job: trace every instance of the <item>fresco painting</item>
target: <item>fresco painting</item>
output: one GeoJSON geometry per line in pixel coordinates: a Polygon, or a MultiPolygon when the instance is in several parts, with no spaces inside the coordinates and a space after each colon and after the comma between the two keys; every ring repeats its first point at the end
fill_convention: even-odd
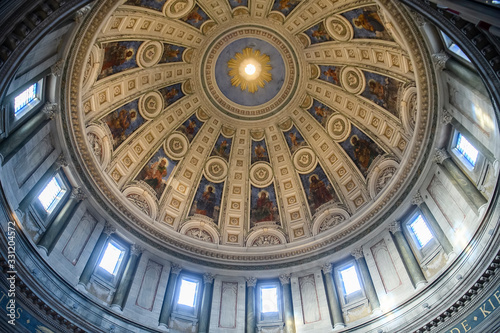
{"type": "Polygon", "coordinates": [[[190,216],[197,214],[206,216],[212,219],[218,225],[222,194],[224,186],[224,182],[220,183],[213,183],[209,181],[203,176],[198,187],[190,212],[190,216]]]}
{"type": "Polygon", "coordinates": [[[272,10],[281,12],[285,17],[300,3],[300,0],[275,0],[273,5],[272,10]]]}
{"type": "Polygon", "coordinates": [[[199,29],[203,23],[209,20],[209,18],[207,14],[197,5],[194,6],[194,7],[185,17],[181,18],[181,20],[199,29]]]}
{"type": "Polygon", "coordinates": [[[188,138],[189,142],[192,142],[195,137],[203,124],[198,118],[195,113],[192,116],[188,118],[185,122],[178,127],[177,130],[178,131],[182,132],[188,138]]]}
{"type": "Polygon", "coordinates": [[[134,132],[145,122],[144,120],[138,111],[138,100],[135,100],[117,109],[103,118],[104,121],[108,126],[111,132],[113,139],[113,148],[115,149],[118,147],[134,132]]]}
{"type": "Polygon", "coordinates": [[[292,154],[299,148],[307,145],[307,144],[302,136],[298,130],[294,126],[289,130],[285,132],[284,131],[285,138],[292,154]]]}
{"type": "Polygon", "coordinates": [[[159,62],[161,65],[161,63],[182,62],[182,54],[186,49],[187,48],[171,44],[165,43],[164,44],[164,51],[162,56],[159,62]]]}
{"type": "Polygon", "coordinates": [[[354,162],[361,172],[365,177],[368,175],[368,171],[370,166],[376,157],[383,154],[384,152],[374,141],[356,127],[352,125],[351,128],[351,132],[349,136],[345,141],[340,144],[354,162]]]}
{"type": "Polygon", "coordinates": [[[338,202],[339,200],[332,185],[331,184],[320,165],[318,164],[316,168],[312,172],[308,174],[300,174],[301,181],[307,198],[311,213],[313,216],[318,210],[318,208],[327,203],[333,201],[338,202]]]}
{"type": "Polygon", "coordinates": [[[253,141],[252,144],[252,153],[251,162],[252,164],[256,162],[262,161],[265,162],[269,162],[269,158],[268,153],[267,146],[264,139],[263,139],[259,141],[253,141]]]}
{"type": "Polygon", "coordinates": [[[181,83],[171,85],[163,88],[159,90],[160,94],[164,97],[165,104],[165,108],[166,107],[174,103],[178,100],[185,96],[185,95],[182,91],[181,87],[181,83]]]}
{"type": "Polygon", "coordinates": [[[131,5],[138,6],[155,10],[160,11],[162,11],[162,9],[167,0],[129,0],[125,2],[125,5],[131,5]]]}
{"type": "Polygon", "coordinates": [[[306,35],[309,36],[310,40],[311,40],[311,44],[315,44],[330,41],[334,41],[328,33],[323,23],[324,22],[321,22],[305,31],[306,35]]]}
{"type": "Polygon", "coordinates": [[[312,105],[308,110],[313,116],[322,126],[326,127],[329,116],[335,112],[332,109],[316,100],[314,100],[312,105]]]}
{"type": "Polygon", "coordinates": [[[237,8],[235,7],[243,6],[248,7],[248,0],[229,0],[229,3],[232,9],[237,8]]]}
{"type": "Polygon", "coordinates": [[[319,79],[326,81],[335,85],[340,86],[340,68],[339,68],[335,66],[325,66],[321,65],[319,66],[320,70],[320,74],[319,79]]]}
{"type": "Polygon", "coordinates": [[[390,112],[390,113],[399,118],[398,92],[403,84],[398,80],[381,75],[365,71],[364,73],[367,83],[365,88],[361,95],[364,97],[369,99],[390,112]]]}
{"type": "Polygon", "coordinates": [[[158,151],[149,161],[143,168],[136,177],[135,180],[143,182],[153,189],[156,195],[159,200],[161,196],[166,187],[168,178],[169,178],[178,162],[172,160],[167,157],[162,147],[158,151]]]}
{"type": "Polygon", "coordinates": [[[354,34],[353,38],[358,38],[381,39],[391,41],[393,41],[393,39],[384,26],[382,20],[379,16],[377,6],[368,6],[361,8],[356,9],[340,14],[343,16],[350,22],[354,29],[354,34]]]}
{"type": "Polygon", "coordinates": [[[272,184],[264,188],[258,188],[251,185],[251,201],[250,224],[251,228],[256,226],[262,222],[272,222],[279,223],[279,214],[274,186],[272,184]]]}
{"type": "Polygon", "coordinates": [[[222,135],[220,135],[216,142],[212,152],[211,156],[218,156],[224,158],[227,162],[229,159],[230,152],[231,150],[232,140],[231,138],[227,138],[222,135]]]}
{"type": "Polygon", "coordinates": [[[98,79],[99,80],[111,75],[133,68],[138,67],[136,60],[137,51],[142,42],[134,41],[124,41],[120,42],[116,42],[106,43],[104,46],[104,57],[102,62],[103,64],[98,79]]]}

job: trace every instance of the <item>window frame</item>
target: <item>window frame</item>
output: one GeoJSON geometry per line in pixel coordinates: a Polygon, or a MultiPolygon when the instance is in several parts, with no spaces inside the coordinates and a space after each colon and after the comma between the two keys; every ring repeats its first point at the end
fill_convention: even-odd
{"type": "Polygon", "coordinates": [[[465,133],[454,127],[453,128],[453,133],[452,137],[448,146],[448,150],[452,159],[465,174],[476,186],[479,184],[485,170],[486,160],[485,156],[477,145],[475,145],[470,138],[470,133],[465,133]],[[478,155],[474,166],[469,162],[457,148],[457,144],[459,135],[461,135],[478,151],[478,155]]]}
{"type": "Polygon", "coordinates": [[[447,34],[443,31],[439,29],[438,28],[439,35],[445,49],[446,53],[453,57],[454,58],[470,67],[473,67],[472,63],[470,59],[465,53],[461,47],[447,34]],[[460,50],[460,52],[453,50],[453,46],[454,46],[460,50]]]}
{"type": "Polygon", "coordinates": [[[405,234],[410,241],[409,244],[415,254],[421,265],[425,265],[428,260],[432,259],[441,246],[437,238],[433,229],[424,213],[420,209],[416,208],[409,216],[405,221],[403,230],[405,234]],[[416,236],[410,226],[410,225],[419,215],[421,216],[428,229],[433,237],[429,242],[423,246],[421,246],[416,236]]]}
{"type": "Polygon", "coordinates": [[[204,286],[203,283],[203,278],[199,275],[188,272],[181,272],[177,279],[176,287],[174,295],[174,301],[173,312],[176,316],[187,319],[192,320],[197,319],[199,310],[201,303],[202,290],[204,286]],[[188,281],[197,283],[197,289],[195,293],[194,303],[193,307],[182,304],[179,303],[180,292],[182,280],[186,280],[188,281]]]}
{"type": "Polygon", "coordinates": [[[255,294],[256,302],[256,307],[257,313],[258,323],[265,325],[271,324],[274,325],[282,325],[283,321],[282,290],[280,281],[259,281],[256,286],[256,296],[255,294]],[[262,299],[262,290],[267,288],[276,288],[277,294],[277,312],[263,312],[262,299]]]}
{"type": "Polygon", "coordinates": [[[61,171],[57,171],[45,184],[42,190],[36,195],[31,204],[31,208],[30,209],[36,219],[41,222],[41,223],[46,229],[50,223],[59,213],[71,194],[72,188],[65,174],[61,171]],[[47,185],[51,182],[53,178],[57,179],[60,186],[62,188],[66,191],[59,201],[50,213],[46,211],[38,197],[45,189],[47,185]]]}
{"type": "Polygon", "coordinates": [[[101,251],[95,265],[94,272],[94,276],[95,276],[109,286],[114,287],[116,286],[122,275],[126,265],[126,263],[130,254],[130,246],[124,241],[116,235],[111,235],[106,242],[101,251]],[[113,245],[121,250],[122,254],[116,268],[114,274],[108,272],[107,270],[100,266],[100,264],[104,256],[106,250],[109,243],[113,244],[113,245]]]}
{"type": "Polygon", "coordinates": [[[343,306],[346,307],[356,306],[360,303],[366,300],[366,296],[364,282],[360,273],[359,268],[355,259],[352,259],[341,264],[335,267],[334,272],[334,276],[339,297],[343,306]],[[355,270],[358,280],[361,289],[350,294],[346,294],[345,288],[341,272],[342,271],[351,267],[352,265],[355,270]]]}

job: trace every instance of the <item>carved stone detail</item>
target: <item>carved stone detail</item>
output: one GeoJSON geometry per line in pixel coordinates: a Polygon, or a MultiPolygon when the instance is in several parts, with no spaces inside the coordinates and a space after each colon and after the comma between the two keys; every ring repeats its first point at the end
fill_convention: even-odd
{"type": "Polygon", "coordinates": [[[207,284],[207,283],[212,284],[214,280],[214,275],[210,273],[204,273],[203,276],[204,283],[207,284]]]}
{"type": "Polygon", "coordinates": [[[363,249],[361,248],[358,248],[354,249],[351,253],[351,254],[356,260],[360,259],[364,257],[363,249]]]}
{"type": "Polygon", "coordinates": [[[401,227],[401,223],[398,221],[393,221],[393,222],[389,224],[389,231],[394,234],[397,232],[400,232],[402,230],[401,227]]]}
{"type": "Polygon", "coordinates": [[[137,256],[138,256],[142,253],[144,249],[140,246],[136,244],[132,244],[130,248],[131,254],[137,256]]]}
{"type": "Polygon", "coordinates": [[[420,192],[418,190],[413,197],[411,203],[414,205],[420,206],[424,201],[424,200],[420,192]]]}
{"type": "Polygon", "coordinates": [[[444,160],[445,160],[451,157],[450,156],[447,151],[443,148],[436,148],[436,151],[434,157],[434,161],[439,164],[442,164],[444,160]]]}
{"type": "Polygon", "coordinates": [[[71,194],[71,198],[75,199],[79,201],[82,201],[86,199],[87,197],[84,191],[79,187],[74,187],[71,194]]]}
{"type": "Polygon", "coordinates": [[[255,287],[257,282],[257,279],[254,277],[248,277],[245,279],[248,287],[255,287]]]}
{"type": "Polygon", "coordinates": [[[51,71],[52,75],[57,76],[55,77],[59,77],[63,74],[62,73],[65,61],[62,59],[60,60],[59,60],[51,67],[51,71]]]}
{"type": "Polygon", "coordinates": [[[322,270],[325,274],[333,272],[332,271],[333,267],[331,263],[326,263],[322,266],[322,270]]]}
{"type": "Polygon", "coordinates": [[[443,109],[442,122],[444,124],[448,124],[452,122],[453,116],[452,112],[445,109],[443,109]]]}
{"type": "Polygon", "coordinates": [[[172,263],[171,268],[171,273],[174,274],[178,275],[182,270],[182,266],[179,265],[175,263],[172,263]]]}
{"type": "Polygon", "coordinates": [[[47,102],[42,108],[41,112],[45,113],[47,119],[53,119],[58,110],[58,105],[57,103],[53,103],[47,102]]]}
{"type": "Polygon", "coordinates": [[[441,52],[431,55],[434,66],[437,71],[442,71],[445,67],[447,60],[448,62],[449,57],[445,52],[441,51],[441,52]]]}
{"type": "Polygon", "coordinates": [[[108,223],[106,223],[102,232],[107,235],[109,236],[114,233],[116,232],[116,228],[110,224],[108,223]]]}
{"type": "Polygon", "coordinates": [[[291,284],[290,283],[290,279],[291,275],[289,274],[281,274],[280,276],[279,274],[279,278],[281,285],[291,284]]]}

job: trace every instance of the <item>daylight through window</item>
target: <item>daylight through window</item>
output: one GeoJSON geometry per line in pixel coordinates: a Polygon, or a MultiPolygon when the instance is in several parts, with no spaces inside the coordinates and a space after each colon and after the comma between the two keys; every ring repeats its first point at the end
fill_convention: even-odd
{"type": "Polygon", "coordinates": [[[108,243],[104,253],[99,264],[99,266],[111,274],[116,275],[117,267],[123,255],[123,251],[116,246],[110,242],[108,243]]]}
{"type": "Polygon", "coordinates": [[[36,97],[37,83],[34,83],[34,84],[20,94],[16,97],[15,98],[15,116],[19,115],[20,111],[22,111],[28,104],[36,99],[36,97]]]}
{"type": "Polygon", "coordinates": [[[470,60],[455,42],[452,41],[451,38],[441,31],[441,34],[446,45],[449,50],[453,53],[457,55],[463,59],[469,62],[470,62],[470,60]]]}
{"type": "Polygon", "coordinates": [[[357,291],[361,290],[361,288],[355,267],[351,266],[347,268],[340,271],[341,277],[342,277],[342,281],[346,295],[348,295],[357,291]]]}
{"type": "Polygon", "coordinates": [[[423,219],[422,215],[419,214],[410,225],[410,227],[416,238],[418,242],[420,247],[424,247],[433,237],[427,225],[423,219]]]}
{"type": "Polygon", "coordinates": [[[278,312],[278,301],[277,288],[275,287],[269,287],[265,288],[261,288],[261,294],[262,312],[265,313],[274,312],[278,312]]]}
{"type": "Polygon", "coordinates": [[[38,197],[38,199],[47,213],[51,213],[57,205],[63,196],[66,191],[62,189],[57,178],[53,177],[43,190],[38,197]]]}
{"type": "Polygon", "coordinates": [[[194,307],[196,292],[198,284],[199,283],[191,281],[184,279],[182,279],[181,285],[180,287],[178,304],[185,305],[190,307],[194,307]]]}
{"type": "Polygon", "coordinates": [[[461,134],[459,132],[457,139],[456,149],[460,152],[469,163],[473,166],[475,166],[478,154],[478,150],[461,134]]]}

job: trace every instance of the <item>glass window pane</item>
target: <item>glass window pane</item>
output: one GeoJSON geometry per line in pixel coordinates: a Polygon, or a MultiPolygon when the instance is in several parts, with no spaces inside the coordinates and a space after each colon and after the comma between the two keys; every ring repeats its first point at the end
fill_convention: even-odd
{"type": "Polygon", "coordinates": [[[419,214],[417,218],[410,224],[410,227],[416,238],[418,242],[420,247],[424,247],[433,237],[432,234],[427,226],[427,225],[420,214],[419,214]]]}
{"type": "Polygon", "coordinates": [[[459,133],[457,139],[456,149],[462,154],[467,161],[469,161],[472,166],[475,166],[478,154],[478,150],[463,136],[459,133]]]}
{"type": "Polygon", "coordinates": [[[351,266],[347,268],[340,271],[342,281],[346,295],[348,295],[354,292],[361,290],[361,288],[357,274],[354,266],[351,266]]]}
{"type": "Polygon", "coordinates": [[[178,305],[179,304],[185,305],[190,307],[194,307],[194,303],[196,294],[197,286],[198,284],[195,282],[183,279],[182,280],[181,285],[180,287],[178,305]]]}
{"type": "Polygon", "coordinates": [[[103,256],[100,261],[99,266],[111,274],[115,275],[117,267],[117,266],[121,258],[123,251],[113,244],[112,243],[108,243],[103,256]]]}
{"type": "Polygon", "coordinates": [[[38,199],[47,213],[51,213],[57,205],[63,196],[66,191],[62,189],[56,177],[53,177],[43,190],[38,197],[38,199]]]}
{"type": "Polygon", "coordinates": [[[278,308],[277,301],[278,303],[277,288],[275,287],[270,287],[266,288],[261,288],[261,293],[262,311],[263,313],[274,312],[278,312],[278,308]]]}
{"type": "Polygon", "coordinates": [[[25,107],[36,98],[37,83],[34,83],[34,84],[20,94],[16,97],[15,98],[15,116],[17,116],[24,107],[25,107]]]}
{"type": "Polygon", "coordinates": [[[469,62],[470,62],[470,60],[455,42],[452,41],[445,33],[441,31],[441,34],[444,40],[445,44],[450,51],[455,54],[459,56],[469,62]]]}

